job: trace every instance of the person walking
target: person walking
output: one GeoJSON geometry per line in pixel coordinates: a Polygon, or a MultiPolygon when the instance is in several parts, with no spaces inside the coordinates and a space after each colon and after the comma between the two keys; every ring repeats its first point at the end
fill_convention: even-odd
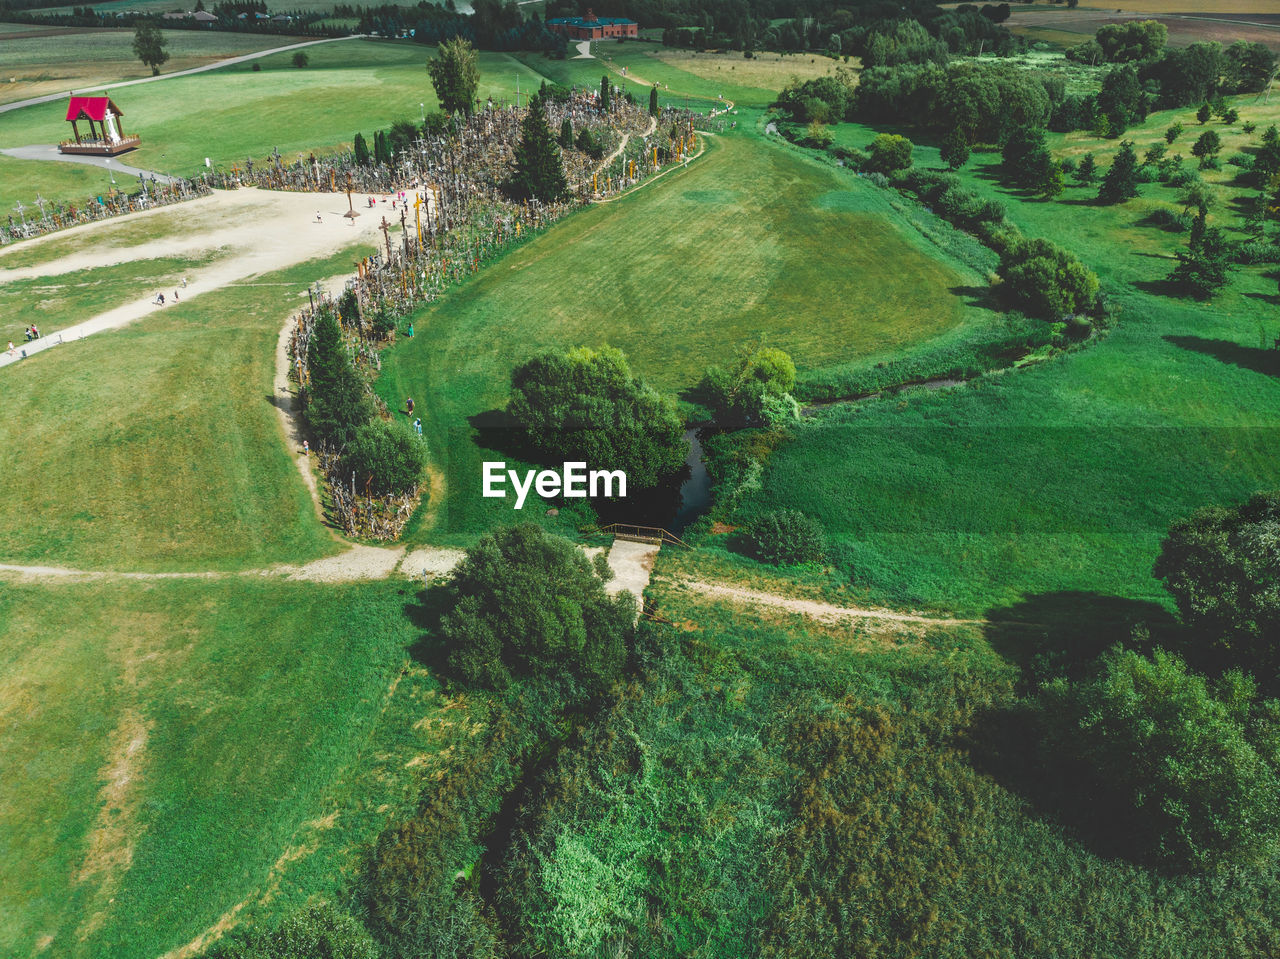
{"type": "Polygon", "coordinates": [[[15,347],[12,341],[8,341],[8,353],[11,358],[15,357],[16,353],[15,351],[15,347]]]}

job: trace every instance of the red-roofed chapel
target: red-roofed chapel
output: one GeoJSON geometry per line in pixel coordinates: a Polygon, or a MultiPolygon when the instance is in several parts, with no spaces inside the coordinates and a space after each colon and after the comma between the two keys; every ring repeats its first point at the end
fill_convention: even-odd
{"type": "Polygon", "coordinates": [[[75,140],[62,142],[59,146],[60,153],[71,154],[113,156],[136,148],[141,143],[138,135],[124,136],[120,118],[123,112],[107,97],[82,97],[72,96],[69,103],[66,120],[71,123],[75,140]],[[82,136],[77,123],[87,120],[89,127],[89,137],[82,136]]]}

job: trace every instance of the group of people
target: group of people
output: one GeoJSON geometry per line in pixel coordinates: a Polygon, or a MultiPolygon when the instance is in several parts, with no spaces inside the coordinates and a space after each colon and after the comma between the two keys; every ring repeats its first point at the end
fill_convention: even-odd
{"type": "MultiPolygon", "coordinates": [[[[163,292],[158,292],[153,302],[154,305],[162,306],[166,304],[166,298],[163,292]]],[[[179,292],[176,288],[173,294],[173,301],[177,303],[180,299],[179,292]]],[[[184,277],[181,281],[181,288],[186,288],[188,280],[184,277]]]]}
{"type": "Polygon", "coordinates": [[[25,337],[27,341],[35,340],[40,338],[40,333],[37,326],[33,323],[25,330],[25,337]]]}

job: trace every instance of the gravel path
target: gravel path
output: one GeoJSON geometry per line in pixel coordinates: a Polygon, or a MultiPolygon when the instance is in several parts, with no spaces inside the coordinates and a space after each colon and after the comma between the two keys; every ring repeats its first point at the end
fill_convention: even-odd
{"type": "Polygon", "coordinates": [[[0,149],[0,153],[19,159],[55,162],[67,162],[93,166],[108,170],[120,172],[124,177],[136,177],[140,176],[163,183],[175,182],[176,178],[165,174],[134,167],[121,163],[116,158],[61,154],[55,144],[42,144],[0,149]]]}

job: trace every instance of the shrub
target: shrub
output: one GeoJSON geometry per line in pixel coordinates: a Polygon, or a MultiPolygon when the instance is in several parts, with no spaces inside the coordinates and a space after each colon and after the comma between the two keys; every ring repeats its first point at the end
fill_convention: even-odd
{"type": "Polygon", "coordinates": [[[716,424],[723,429],[737,429],[749,426],[776,426],[796,417],[798,408],[789,395],[796,381],[796,367],[790,356],[780,349],[765,347],[745,356],[733,368],[710,367],[698,387],[701,398],[711,410],[716,424]]]}
{"type": "Polygon", "coordinates": [[[1188,651],[1193,658],[1207,659],[1220,666],[1234,666],[1273,678],[1280,663],[1280,504],[1280,493],[1259,493],[1237,508],[1208,507],[1173,525],[1163,543],[1153,574],[1162,581],[1174,600],[1183,621],[1208,648],[1188,651]]]}
{"type": "Polygon", "coordinates": [[[1139,855],[1170,870],[1211,869],[1230,864],[1253,865],[1268,862],[1276,852],[1280,813],[1280,782],[1275,767],[1280,731],[1274,706],[1257,702],[1256,686],[1240,673],[1229,673],[1214,685],[1188,670],[1179,658],[1158,648],[1150,659],[1134,651],[1114,650],[1103,656],[1098,675],[1073,686],[1064,678],[1045,685],[1040,703],[1047,729],[1044,747],[1051,763],[1064,756],[1078,763],[1099,817],[1116,816],[1139,855]]]}
{"type": "Polygon", "coordinates": [[[603,561],[594,567],[574,544],[530,524],[504,529],[484,537],[467,552],[445,587],[445,608],[439,628],[448,648],[450,668],[468,685],[503,691],[519,678],[530,677],[562,684],[569,699],[603,691],[620,674],[634,626],[637,599],[628,593],[608,597],[601,575],[609,572],[603,561]]]}
{"type": "Polygon", "coordinates": [[[1148,220],[1152,225],[1173,232],[1185,232],[1191,228],[1193,215],[1189,213],[1163,208],[1155,209],[1149,216],[1148,220]]]}
{"type": "Polygon", "coordinates": [[[869,157],[867,167],[870,171],[889,174],[909,168],[912,164],[913,143],[908,139],[897,134],[878,134],[868,148],[869,157]]]}
{"type": "Polygon", "coordinates": [[[683,471],[689,448],[683,434],[685,428],[673,401],[633,376],[623,352],[607,347],[597,350],[582,347],[563,353],[544,353],[513,369],[508,413],[523,432],[529,447],[552,461],[584,461],[593,469],[623,470],[627,475],[628,487],[653,488],[668,482],[683,471]]]}
{"type": "Polygon", "coordinates": [[[752,523],[747,533],[747,541],[752,554],[760,560],[777,565],[792,565],[820,561],[825,555],[826,546],[824,530],[818,522],[793,508],[767,513],[752,523]]]}
{"type": "Polygon", "coordinates": [[[1010,243],[1002,255],[998,272],[1002,279],[1004,292],[1015,306],[1033,316],[1056,321],[1069,314],[1090,312],[1097,306],[1099,286],[1097,276],[1071,254],[1047,240],[1019,238],[1010,243]]]}
{"type": "Polygon", "coordinates": [[[377,944],[359,922],[328,904],[319,904],[292,915],[273,931],[241,934],[215,946],[208,955],[210,959],[338,959],[381,959],[377,944]]]}
{"type": "Polygon", "coordinates": [[[343,475],[355,474],[357,487],[378,495],[407,493],[417,485],[425,468],[427,448],[425,442],[403,423],[376,419],[358,428],[339,465],[343,475]]]}
{"type": "Polygon", "coordinates": [[[363,380],[354,367],[343,341],[338,321],[330,309],[325,308],[317,315],[308,346],[307,359],[309,378],[305,394],[306,401],[305,410],[308,423],[320,439],[340,447],[351,441],[359,428],[371,419],[373,406],[367,396],[363,380]]]}
{"type": "Polygon", "coordinates": [[[293,55],[292,62],[293,66],[300,69],[308,67],[309,61],[309,56],[303,51],[298,51],[293,55]]]}

